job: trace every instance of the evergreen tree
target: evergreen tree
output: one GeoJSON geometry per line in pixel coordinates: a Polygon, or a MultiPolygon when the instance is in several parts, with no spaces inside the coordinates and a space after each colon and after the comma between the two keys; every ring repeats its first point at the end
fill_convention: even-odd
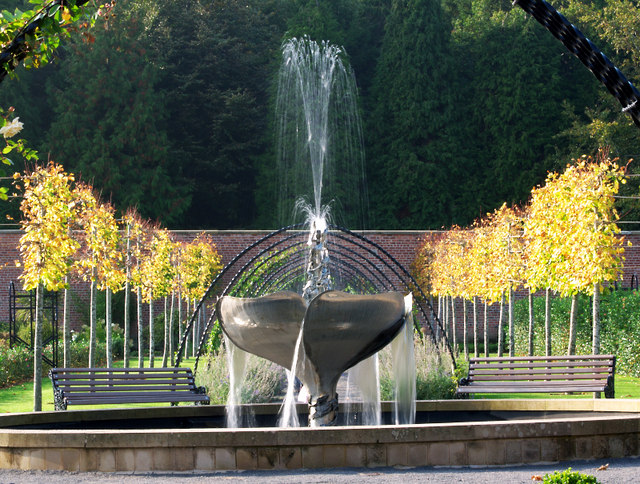
{"type": "Polygon", "coordinates": [[[184,181],[180,179],[175,161],[170,156],[168,139],[160,122],[165,116],[164,100],[155,90],[155,73],[153,64],[149,63],[145,52],[136,41],[142,25],[136,18],[121,11],[117,16],[102,20],[95,30],[95,37],[77,37],[61,64],[61,79],[49,87],[50,97],[55,98],[54,109],[57,116],[48,133],[49,146],[56,159],[63,160],[67,169],[89,182],[122,211],[135,205],[143,216],[172,224],[179,222],[189,201],[184,181]]]}
{"type": "Polygon", "coordinates": [[[459,223],[468,223],[470,217],[479,216],[505,202],[513,204],[526,201],[531,188],[544,180],[547,172],[557,166],[566,149],[556,135],[570,125],[566,112],[581,112],[593,93],[594,83],[586,76],[580,63],[564,52],[564,47],[537,23],[520,11],[499,5],[490,0],[471,0],[469,12],[458,17],[454,25],[453,40],[459,73],[456,84],[460,97],[457,104],[456,136],[461,168],[460,177],[459,204],[453,219],[459,223]]]}
{"type": "Polygon", "coordinates": [[[448,143],[448,128],[454,107],[451,102],[449,52],[450,29],[439,2],[434,0],[394,0],[386,21],[381,53],[372,87],[373,107],[365,135],[368,139],[368,172],[373,213],[378,227],[393,228],[437,228],[451,222],[452,181],[450,177],[453,154],[448,143]]]}
{"type": "Polygon", "coordinates": [[[147,40],[161,73],[160,86],[168,108],[167,128],[172,144],[172,156],[192,186],[192,203],[182,222],[188,228],[226,228],[247,226],[255,216],[254,192],[256,185],[256,162],[267,149],[267,116],[270,111],[268,96],[272,75],[278,67],[274,62],[284,28],[277,9],[278,2],[226,0],[211,3],[201,0],[178,2],[167,0],[159,3],[158,14],[151,24],[147,40]]]}

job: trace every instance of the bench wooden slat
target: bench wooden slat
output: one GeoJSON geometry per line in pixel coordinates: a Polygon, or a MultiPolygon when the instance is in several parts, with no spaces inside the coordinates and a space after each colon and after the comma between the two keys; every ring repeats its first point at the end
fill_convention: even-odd
{"type": "MultiPolygon", "coordinates": [[[[90,397],[85,395],[85,396],[75,398],[66,402],[69,404],[81,405],[102,404],[115,404],[122,403],[120,399],[99,396],[95,397],[90,397]]],[[[148,398],[139,394],[128,398],[126,403],[172,403],[176,401],[176,395],[158,395],[153,398],[148,398]]],[[[186,395],[181,397],[180,401],[191,402],[197,402],[201,400],[193,395],[190,396],[186,395]]]]}
{"type": "Polygon", "coordinates": [[[458,393],[464,396],[475,393],[531,393],[604,392],[606,397],[614,397],[615,355],[574,355],[568,356],[534,357],[482,357],[470,359],[468,377],[460,381],[458,393]]]}
{"type": "Polygon", "coordinates": [[[53,385],[56,410],[66,409],[67,405],[88,404],[169,402],[176,403],[181,401],[208,404],[209,398],[202,387],[198,388],[190,368],[54,368],[48,373],[53,385]]]}
{"type": "Polygon", "coordinates": [[[528,356],[508,357],[504,356],[500,357],[475,357],[471,359],[475,362],[487,362],[491,363],[501,361],[509,362],[510,361],[530,361],[537,362],[544,361],[542,362],[561,361],[573,361],[577,360],[582,361],[587,361],[608,360],[612,361],[615,359],[615,355],[567,355],[559,356],[528,356]]]}
{"type": "MultiPolygon", "coordinates": [[[[94,394],[98,393],[113,394],[120,392],[124,395],[142,391],[140,387],[128,387],[124,388],[117,386],[113,386],[111,387],[68,387],[63,390],[66,395],[85,393],[89,393],[94,394]]],[[[192,392],[192,388],[188,386],[179,386],[169,387],[165,386],[155,387],[150,387],[144,386],[144,392],[152,392],[156,393],[161,392],[192,392]]]]}
{"type": "Polygon", "coordinates": [[[473,369],[473,373],[477,375],[487,374],[485,375],[514,374],[526,373],[531,374],[566,374],[575,375],[587,373],[604,374],[608,374],[611,372],[609,367],[589,367],[568,369],[556,368],[546,369],[548,368],[522,369],[513,368],[497,369],[487,369],[478,367],[478,368],[473,369]]]}
{"type": "Polygon", "coordinates": [[[121,380],[117,379],[101,380],[81,379],[83,380],[58,380],[58,386],[79,386],[83,385],[102,386],[114,385],[114,384],[126,386],[141,385],[170,385],[178,383],[189,385],[190,382],[183,379],[173,378],[175,379],[133,379],[121,380]]]}
{"type": "Polygon", "coordinates": [[[480,364],[476,363],[470,365],[470,369],[474,369],[478,368],[499,370],[497,369],[517,369],[540,368],[565,368],[569,370],[588,367],[589,368],[595,367],[596,368],[608,368],[610,365],[603,365],[602,362],[595,362],[592,364],[586,364],[583,362],[571,362],[566,364],[561,362],[551,362],[547,363],[522,363],[518,364],[512,363],[492,363],[480,364]]]}

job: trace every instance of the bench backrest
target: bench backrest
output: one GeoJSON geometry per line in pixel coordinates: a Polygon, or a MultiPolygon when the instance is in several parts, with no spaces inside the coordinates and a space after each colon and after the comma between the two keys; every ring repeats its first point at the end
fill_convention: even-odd
{"type": "Polygon", "coordinates": [[[191,392],[196,390],[194,377],[190,368],[55,368],[48,372],[55,389],[59,389],[66,395],[79,393],[139,392],[142,388],[146,392],[164,392],[168,391],[183,392],[191,392]]]}
{"type": "Polygon", "coordinates": [[[601,380],[605,381],[615,375],[615,355],[593,355],[585,356],[578,355],[574,356],[526,357],[506,357],[470,358],[469,365],[469,382],[492,381],[536,381],[601,380]]]}

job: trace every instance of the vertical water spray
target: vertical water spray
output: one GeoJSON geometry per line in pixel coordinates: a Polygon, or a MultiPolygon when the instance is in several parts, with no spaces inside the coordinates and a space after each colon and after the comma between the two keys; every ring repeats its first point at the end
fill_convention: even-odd
{"type": "Polygon", "coordinates": [[[362,129],[357,106],[357,91],[353,72],[344,61],[346,55],[342,49],[327,42],[317,43],[306,38],[294,38],[283,44],[283,60],[280,71],[276,106],[279,203],[279,223],[290,224],[295,203],[302,194],[313,194],[312,209],[314,217],[319,218],[328,200],[333,200],[334,212],[338,222],[356,228],[364,228],[368,203],[364,170],[364,155],[362,129]]]}

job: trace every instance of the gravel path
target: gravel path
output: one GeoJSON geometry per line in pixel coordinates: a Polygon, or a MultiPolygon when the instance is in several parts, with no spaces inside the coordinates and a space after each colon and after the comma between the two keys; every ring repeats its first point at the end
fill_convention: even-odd
{"type": "Polygon", "coordinates": [[[564,470],[570,467],[572,470],[596,476],[599,483],[606,484],[640,483],[640,458],[626,458],[601,461],[576,461],[553,464],[508,467],[456,468],[425,467],[413,468],[349,469],[330,469],[291,471],[197,472],[175,473],[78,473],[51,471],[16,471],[0,470],[0,484],[16,484],[31,483],[36,484],[115,483],[138,484],[193,484],[205,482],[225,482],[258,484],[319,483],[362,484],[362,482],[383,484],[434,483],[514,484],[535,482],[546,474],[564,470]],[[597,470],[602,466],[607,466],[606,470],[597,470]]]}

